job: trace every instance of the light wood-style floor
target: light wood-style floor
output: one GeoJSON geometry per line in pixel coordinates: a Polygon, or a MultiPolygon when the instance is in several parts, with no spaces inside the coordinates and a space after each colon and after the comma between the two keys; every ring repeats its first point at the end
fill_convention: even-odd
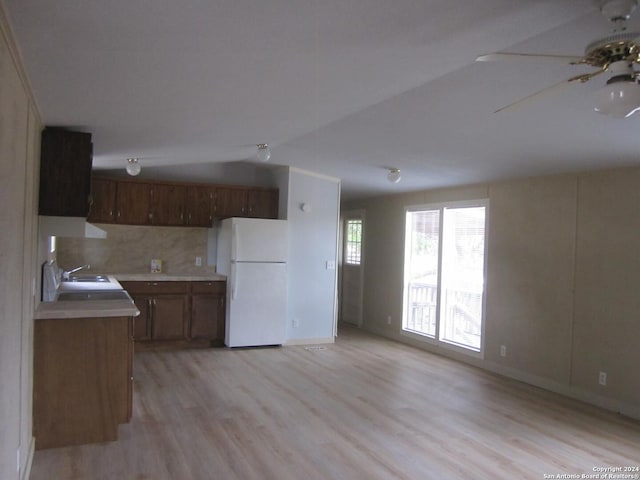
{"type": "Polygon", "coordinates": [[[118,442],[38,451],[34,457],[31,480],[71,479],[230,480],[421,479],[543,479],[545,474],[592,474],[594,467],[640,466],[640,423],[510,380],[353,329],[342,328],[336,344],[316,349],[297,347],[228,350],[224,349],[138,353],[135,358],[134,416],[131,423],[120,427],[118,442]]]}

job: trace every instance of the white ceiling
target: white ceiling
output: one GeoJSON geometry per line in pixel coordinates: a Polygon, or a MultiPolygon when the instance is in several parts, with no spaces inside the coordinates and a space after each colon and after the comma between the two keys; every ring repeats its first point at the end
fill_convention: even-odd
{"type": "Polygon", "coordinates": [[[5,4],[45,124],[90,130],[94,141],[94,167],[103,169],[122,168],[127,157],[140,156],[144,174],[215,180],[224,174],[251,175],[243,161],[253,158],[256,143],[269,143],[272,148],[272,164],[289,165],[340,178],[344,198],[472,183],[486,180],[638,164],[640,114],[622,121],[592,111],[592,93],[607,80],[603,76],[532,101],[514,110],[494,114],[495,109],[589,68],[536,60],[528,62],[473,62],[478,55],[500,50],[581,55],[588,42],[610,33],[611,28],[593,0],[203,0],[0,0],[5,4]],[[403,180],[394,186],[386,181],[385,167],[400,167],[403,180]]]}

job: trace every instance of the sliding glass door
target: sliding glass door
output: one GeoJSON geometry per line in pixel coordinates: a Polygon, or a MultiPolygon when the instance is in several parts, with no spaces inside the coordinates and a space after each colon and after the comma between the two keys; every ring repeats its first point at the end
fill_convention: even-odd
{"type": "Polygon", "coordinates": [[[406,213],[404,305],[403,330],[435,342],[441,342],[478,352],[482,351],[482,338],[487,208],[485,200],[462,203],[435,205],[409,208],[406,213]]]}

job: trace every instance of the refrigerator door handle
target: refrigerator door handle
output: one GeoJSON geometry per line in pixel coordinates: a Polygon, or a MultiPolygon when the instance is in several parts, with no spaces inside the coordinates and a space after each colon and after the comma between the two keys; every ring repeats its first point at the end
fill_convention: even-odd
{"type": "Polygon", "coordinates": [[[231,287],[231,299],[234,300],[236,299],[236,294],[238,286],[238,276],[236,270],[236,264],[232,262],[231,267],[232,284],[231,287]]]}

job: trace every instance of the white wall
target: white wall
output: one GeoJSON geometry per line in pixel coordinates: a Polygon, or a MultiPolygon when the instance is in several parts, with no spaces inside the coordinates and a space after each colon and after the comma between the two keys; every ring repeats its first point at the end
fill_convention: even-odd
{"type": "Polygon", "coordinates": [[[33,346],[33,316],[36,300],[33,286],[38,282],[37,247],[37,192],[39,144],[41,126],[40,119],[21,65],[4,12],[0,2],[0,180],[2,184],[0,191],[0,313],[0,477],[4,480],[27,479],[33,449],[32,424],[32,368],[33,346]]]}
{"type": "Polygon", "coordinates": [[[287,340],[288,344],[302,343],[329,342],[334,341],[334,329],[336,318],[336,303],[337,293],[335,269],[327,269],[326,265],[328,261],[336,262],[339,218],[340,185],[339,180],[292,168],[289,171],[289,185],[287,197],[287,216],[289,223],[289,255],[288,270],[289,274],[287,340]],[[305,212],[300,208],[303,203],[309,205],[309,211],[305,212]]]}
{"type": "Polygon", "coordinates": [[[640,363],[640,320],[640,256],[636,254],[640,239],[640,167],[532,178],[457,188],[417,192],[350,202],[342,207],[346,209],[363,208],[366,212],[365,232],[364,329],[455,358],[640,419],[640,385],[635,367],[640,363]],[[405,206],[488,197],[490,203],[486,287],[485,346],[483,359],[459,355],[449,350],[410,340],[401,334],[404,230],[405,206]],[[607,372],[608,382],[605,387],[598,383],[599,371],[607,372]],[[507,346],[507,357],[500,356],[500,345],[507,346]],[[387,326],[386,315],[392,315],[392,324],[387,326]]]}

